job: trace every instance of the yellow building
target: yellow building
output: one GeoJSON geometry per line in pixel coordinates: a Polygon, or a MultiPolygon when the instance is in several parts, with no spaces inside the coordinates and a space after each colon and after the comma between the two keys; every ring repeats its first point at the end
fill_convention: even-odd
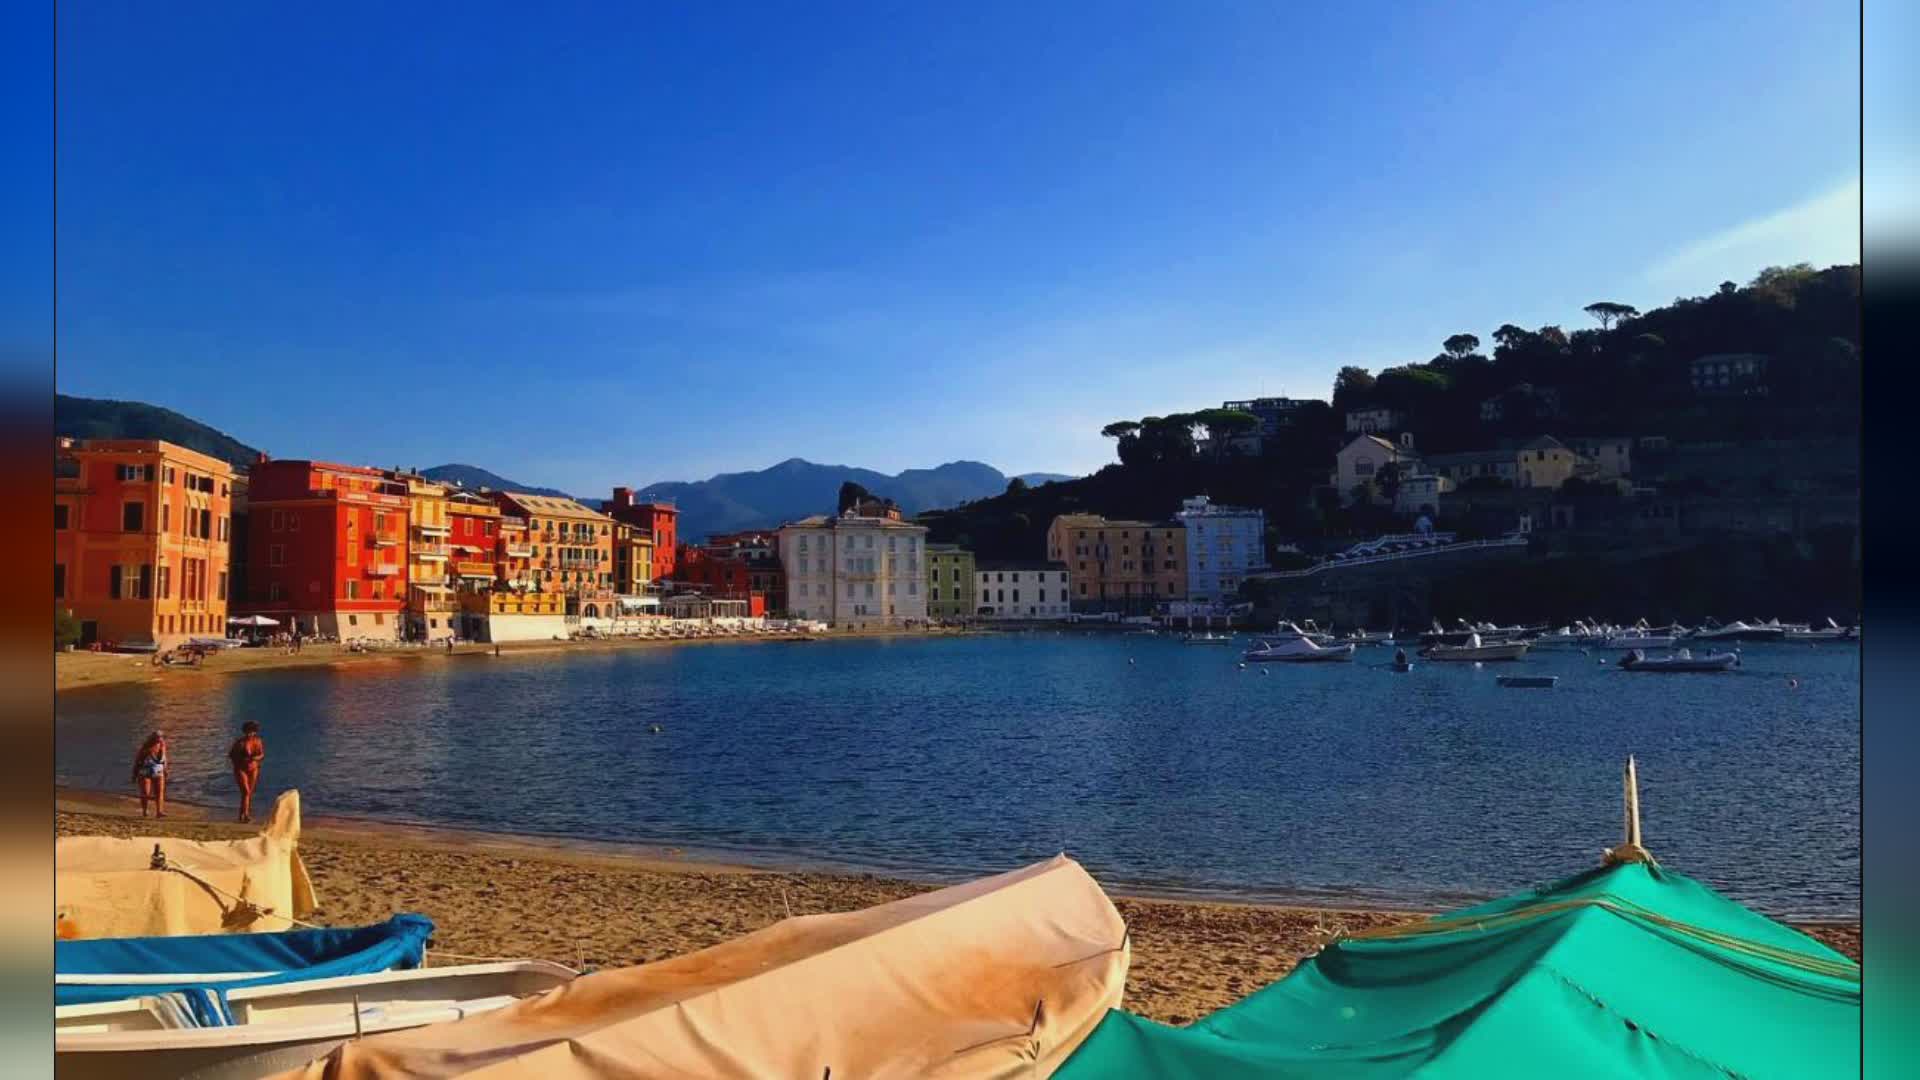
{"type": "Polygon", "coordinates": [[[651,530],[616,520],[613,526],[613,587],[616,593],[629,596],[643,594],[651,583],[654,563],[654,543],[651,530]]]}
{"type": "Polygon", "coordinates": [[[416,640],[434,641],[458,635],[459,611],[450,564],[453,555],[448,488],[413,472],[388,472],[390,478],[407,486],[410,530],[407,539],[407,599],[403,617],[406,637],[416,640]]]}
{"type": "Polygon", "coordinates": [[[1427,456],[1425,463],[1427,471],[1451,481],[1460,488],[1476,481],[1503,487],[1557,489],[1576,473],[1576,468],[1586,463],[1577,453],[1551,436],[1542,436],[1517,448],[1427,456]]]}
{"type": "Polygon", "coordinates": [[[1186,529],[1180,523],[1106,519],[1098,515],[1075,514],[1056,517],[1047,530],[1048,561],[1064,565],[1068,571],[1073,610],[1082,613],[1115,612],[1128,615],[1151,615],[1160,604],[1187,599],[1186,529]]]}

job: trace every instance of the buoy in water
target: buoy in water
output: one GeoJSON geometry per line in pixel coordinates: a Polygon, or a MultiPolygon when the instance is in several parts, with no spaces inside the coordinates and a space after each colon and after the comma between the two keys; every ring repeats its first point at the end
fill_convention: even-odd
{"type": "Polygon", "coordinates": [[[1605,666],[1608,662],[1604,657],[1597,662],[1601,666],[1605,666]]]}
{"type": "Polygon", "coordinates": [[[1787,684],[1790,689],[1797,688],[1799,684],[1797,679],[1793,678],[1788,678],[1787,684]]]}
{"type": "Polygon", "coordinates": [[[656,734],[662,733],[663,729],[661,725],[657,724],[652,724],[649,729],[651,733],[656,734]]]}

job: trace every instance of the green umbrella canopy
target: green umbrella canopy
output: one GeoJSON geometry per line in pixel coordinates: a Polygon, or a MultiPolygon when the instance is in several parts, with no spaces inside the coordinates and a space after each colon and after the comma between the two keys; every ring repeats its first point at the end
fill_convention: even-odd
{"type": "Polygon", "coordinates": [[[1656,864],[1633,862],[1603,867],[1545,887],[1439,917],[1337,942],[1304,962],[1286,978],[1183,1029],[1113,1010],[1057,1075],[1071,1079],[1129,1077],[1570,1077],[1857,1077],[1860,1063],[1860,967],[1833,950],[1656,864]]]}

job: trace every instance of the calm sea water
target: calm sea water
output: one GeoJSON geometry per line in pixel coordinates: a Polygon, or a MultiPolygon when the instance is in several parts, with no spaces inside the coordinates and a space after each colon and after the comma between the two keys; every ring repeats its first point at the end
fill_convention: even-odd
{"type": "Polygon", "coordinates": [[[1717,676],[1630,674],[1575,651],[1538,651],[1521,664],[1417,665],[1409,675],[1387,671],[1391,649],[1364,650],[1355,664],[1237,668],[1239,649],[1148,638],[1045,634],[588,652],[557,658],[473,658],[442,664],[360,665],[69,693],[59,698],[57,772],[64,785],[123,789],[136,742],[153,726],[169,731],[176,770],[169,794],[188,801],[231,801],[223,751],[244,718],[262,722],[269,745],[262,794],[298,787],[310,813],[366,816],[486,830],[676,845],[741,861],[857,868],[940,879],[1008,868],[1066,850],[1113,886],[1283,899],[1445,905],[1541,882],[1587,867],[1620,835],[1620,766],[1629,752],[1639,759],[1646,844],[1666,863],[1774,914],[1857,915],[1859,886],[1859,651],[1852,646],[1747,646],[1743,671],[1717,676]],[[1499,673],[1559,673],[1554,691],[1499,689],[1499,673]]]}

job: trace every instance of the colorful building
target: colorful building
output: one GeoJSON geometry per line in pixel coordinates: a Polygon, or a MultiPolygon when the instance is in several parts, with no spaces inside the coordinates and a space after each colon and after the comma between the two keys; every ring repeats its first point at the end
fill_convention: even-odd
{"type": "Polygon", "coordinates": [[[358,637],[398,639],[402,632],[408,585],[408,528],[411,500],[408,485],[376,469],[307,460],[257,462],[249,475],[248,598],[243,608],[308,633],[336,634],[343,640],[358,637]]]}
{"type": "Polygon", "coordinates": [[[674,574],[676,584],[695,586],[715,599],[752,600],[756,596],[763,598],[762,608],[780,608],[785,599],[785,571],[778,554],[778,534],[771,531],[750,530],[729,534],[714,534],[704,545],[682,545],[674,574]]]}
{"type": "Polygon", "coordinates": [[[613,519],[571,499],[517,492],[494,492],[493,496],[505,515],[525,517],[533,591],[562,594],[566,599],[566,615],[573,618],[595,619],[612,618],[616,611],[613,587],[613,519]]]}
{"type": "Polygon", "coordinates": [[[1176,517],[1186,529],[1187,598],[1190,602],[1229,603],[1236,599],[1240,585],[1247,575],[1266,568],[1264,513],[1259,510],[1213,504],[1205,495],[1186,499],[1176,517]]]}
{"type": "Polygon", "coordinates": [[[55,447],[55,602],[81,622],[82,641],[169,648],[193,637],[224,637],[229,604],[232,470],[224,461],[160,440],[60,440],[55,447]]]}
{"type": "Polygon", "coordinates": [[[1098,515],[1073,514],[1057,516],[1047,529],[1047,562],[1065,565],[1069,573],[1074,612],[1150,615],[1167,602],[1187,599],[1186,530],[1180,523],[1106,519],[1098,515]]]}
{"type": "Polygon", "coordinates": [[[407,548],[407,594],[404,635],[412,640],[435,641],[457,635],[460,612],[454,587],[448,487],[411,472],[390,471],[388,477],[407,486],[409,502],[409,528],[407,548]]]}
{"type": "Polygon", "coordinates": [[[536,549],[530,538],[529,518],[502,509],[499,521],[499,540],[496,550],[496,582],[499,587],[513,591],[526,592],[540,591],[533,566],[536,549]]]}
{"type": "Polygon", "coordinates": [[[954,544],[928,544],[926,548],[928,616],[933,619],[951,621],[972,618],[975,614],[975,582],[976,564],[974,554],[954,544]]]}
{"type": "Polygon", "coordinates": [[[615,519],[613,530],[613,575],[615,592],[625,596],[639,596],[645,594],[653,583],[654,544],[651,530],[615,519]]]}
{"type": "Polygon", "coordinates": [[[924,571],[921,559],[926,527],[898,520],[897,516],[863,516],[853,510],[836,516],[816,516],[781,526],[778,546],[786,574],[788,615],[853,628],[906,625],[923,622],[927,615],[924,571]]]}
{"type": "Polygon", "coordinates": [[[625,487],[614,487],[611,499],[602,504],[603,511],[613,519],[646,531],[652,538],[654,564],[650,581],[661,581],[673,578],[677,553],[677,507],[671,502],[660,500],[635,500],[632,489],[625,487]]]}

